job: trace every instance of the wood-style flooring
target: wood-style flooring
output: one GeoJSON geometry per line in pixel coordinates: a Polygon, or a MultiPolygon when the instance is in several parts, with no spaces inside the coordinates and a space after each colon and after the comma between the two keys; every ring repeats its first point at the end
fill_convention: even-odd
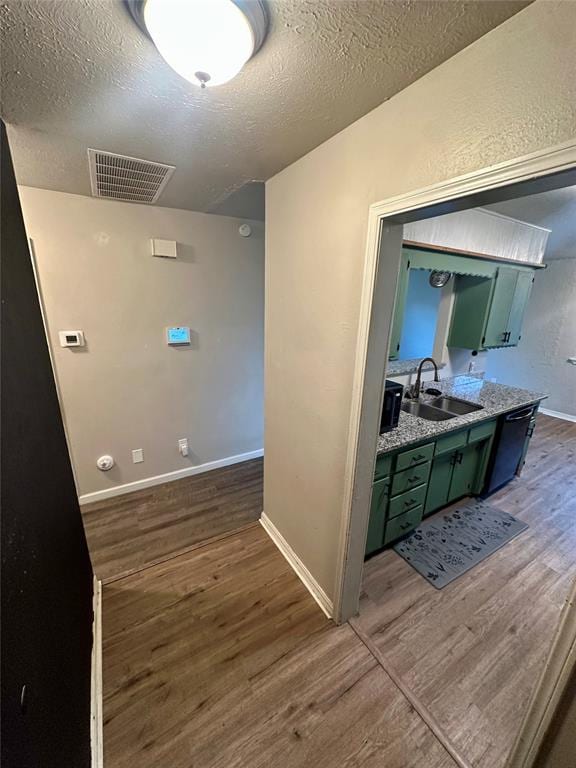
{"type": "Polygon", "coordinates": [[[185,551],[203,541],[226,534],[258,520],[263,509],[263,459],[256,459],[187,478],[82,506],[81,510],[94,570],[99,579],[105,582],[136,571],[185,551]]]}
{"type": "Polygon", "coordinates": [[[106,768],[320,768],[456,768],[456,764],[348,624],[338,628],[327,620],[261,527],[254,527],[105,586],[103,607],[104,711],[104,756],[106,768]]]}
{"type": "Polygon", "coordinates": [[[369,637],[382,656],[385,664],[432,714],[456,749],[475,768],[502,768],[517,733],[531,693],[542,668],[563,605],[576,574],[576,424],[540,415],[523,474],[489,499],[490,503],[529,523],[529,529],[441,591],[435,589],[390,549],[366,562],[360,616],[352,622],[369,637]]]}
{"type": "Polygon", "coordinates": [[[530,693],[542,667],[571,580],[576,574],[576,425],[540,416],[525,472],[490,501],[527,521],[531,528],[441,591],[437,591],[391,550],[371,559],[366,565],[360,616],[348,625],[336,628],[322,613],[260,526],[255,526],[103,586],[104,750],[106,768],[393,768],[501,768],[514,739],[530,693]]]}

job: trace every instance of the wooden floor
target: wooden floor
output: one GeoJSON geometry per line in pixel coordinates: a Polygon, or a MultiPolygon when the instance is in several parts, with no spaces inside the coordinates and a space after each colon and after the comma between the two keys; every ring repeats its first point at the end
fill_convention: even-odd
{"type": "Polygon", "coordinates": [[[517,732],[530,695],[542,666],[558,621],[560,611],[576,572],[576,424],[540,415],[523,475],[490,498],[489,502],[527,522],[530,529],[439,592],[391,550],[366,562],[360,617],[354,621],[382,654],[386,667],[397,676],[430,711],[461,755],[475,768],[501,768],[517,732]]]}
{"type": "Polygon", "coordinates": [[[540,416],[524,475],[490,500],[528,522],[531,528],[440,592],[433,588],[391,550],[373,559],[366,565],[360,617],[337,629],[321,612],[259,525],[104,586],[103,592],[105,768],[313,768],[502,768],[550,642],[571,579],[576,575],[576,478],[575,473],[576,425],[540,416]]]}
{"type": "Polygon", "coordinates": [[[348,624],[338,628],[328,621],[262,529],[255,527],[115,582],[104,587],[104,755],[106,768],[345,768],[457,768],[454,762],[348,624]]]}
{"type": "Polygon", "coordinates": [[[200,542],[231,532],[259,519],[263,506],[263,459],[256,459],[103,501],[81,506],[82,514],[93,566],[98,578],[107,581],[136,571],[187,550],[200,542]]]}

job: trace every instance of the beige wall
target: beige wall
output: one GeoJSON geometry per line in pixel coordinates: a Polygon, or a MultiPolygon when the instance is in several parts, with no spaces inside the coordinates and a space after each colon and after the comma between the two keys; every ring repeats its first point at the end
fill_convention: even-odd
{"type": "Polygon", "coordinates": [[[576,133],[576,3],[537,2],[270,180],[266,185],[265,454],[265,512],[329,597],[334,597],[343,501],[345,464],[351,408],[352,386],[369,204],[571,139],[576,133]]]}
{"type": "Polygon", "coordinates": [[[179,210],[115,202],[30,188],[19,188],[28,234],[33,240],[51,342],[79,492],[85,494],[262,449],[264,232],[262,222],[252,222],[253,234],[249,239],[238,235],[240,220],[179,210]],[[194,337],[190,347],[172,348],[165,343],[165,327],[173,325],[189,325],[194,337]],[[155,258],[150,255],[150,237],[178,240],[178,260],[155,258]],[[82,329],[86,335],[87,347],[78,351],[59,347],[58,329],[82,329]],[[112,471],[102,473],[96,468],[96,459],[109,452],[118,463],[112,471]],[[187,436],[191,452],[187,459],[179,456],[177,440],[187,436]],[[145,462],[133,465],[131,451],[143,447],[145,462]]]}

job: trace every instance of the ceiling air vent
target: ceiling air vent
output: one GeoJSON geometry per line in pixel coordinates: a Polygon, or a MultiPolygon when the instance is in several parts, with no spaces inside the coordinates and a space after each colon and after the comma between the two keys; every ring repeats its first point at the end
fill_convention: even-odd
{"type": "Polygon", "coordinates": [[[149,161],[92,149],[88,149],[91,183],[93,196],[97,197],[137,203],[155,203],[174,171],[176,167],[149,161]]]}

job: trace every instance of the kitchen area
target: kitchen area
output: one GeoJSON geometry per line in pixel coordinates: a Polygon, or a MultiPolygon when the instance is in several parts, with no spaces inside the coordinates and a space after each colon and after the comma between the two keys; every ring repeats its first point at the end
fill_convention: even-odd
{"type": "MultiPolygon", "coordinates": [[[[476,209],[405,225],[374,467],[359,615],[351,622],[413,705],[453,748],[452,756],[475,768],[503,767],[543,665],[567,594],[576,576],[576,430],[574,346],[576,283],[575,217],[555,217],[554,232],[546,219],[522,220],[523,210],[530,210],[529,198],[504,212],[476,209]],[[556,235],[566,220],[564,239],[571,246],[560,254],[556,235]]],[[[531,204],[534,210],[546,209],[544,194],[531,204]]]]}
{"type": "MultiPolygon", "coordinates": [[[[425,519],[463,498],[474,497],[484,500],[522,472],[535,424],[538,407],[548,394],[487,379],[482,368],[489,354],[498,354],[500,349],[516,347],[521,341],[523,321],[531,294],[535,273],[546,268],[543,259],[549,231],[481,208],[406,225],[391,335],[365,556],[370,556],[392,545],[400,555],[405,553],[401,542],[417,530],[425,519]]],[[[447,552],[436,548],[437,565],[451,571],[455,557],[471,567],[478,559],[449,547],[447,552]]]]}

